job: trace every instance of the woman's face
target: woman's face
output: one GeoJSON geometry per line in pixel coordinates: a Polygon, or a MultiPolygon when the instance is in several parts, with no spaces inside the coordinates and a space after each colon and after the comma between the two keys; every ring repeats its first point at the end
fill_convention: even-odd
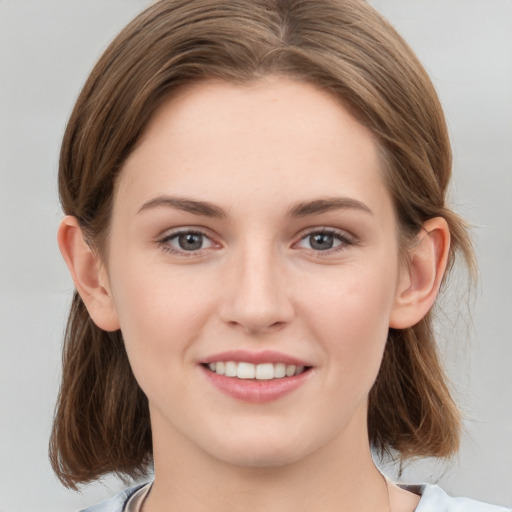
{"type": "Polygon", "coordinates": [[[106,269],[110,291],[134,374],[149,400],[156,457],[160,446],[179,446],[182,451],[244,466],[275,466],[290,463],[315,453],[328,453],[337,444],[350,450],[368,442],[366,432],[367,396],[377,375],[402,276],[397,239],[397,227],[391,198],[383,183],[375,140],[334,98],[307,83],[272,77],[243,87],[213,80],[186,88],[160,108],[138,146],[126,162],[116,187],[106,269]]]}

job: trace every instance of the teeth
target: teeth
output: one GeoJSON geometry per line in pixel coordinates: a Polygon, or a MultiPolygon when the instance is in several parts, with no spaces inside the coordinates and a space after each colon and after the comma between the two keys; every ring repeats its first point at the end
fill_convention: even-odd
{"type": "Polygon", "coordinates": [[[258,364],[256,367],[255,371],[256,375],[255,375],[258,380],[270,380],[274,378],[274,365],[270,363],[266,363],[268,364],[258,364]]]}
{"type": "Polygon", "coordinates": [[[255,365],[249,363],[241,362],[239,362],[237,368],[237,377],[240,379],[254,379],[255,377],[256,370],[255,365]]]}
{"type": "Polygon", "coordinates": [[[273,365],[274,374],[274,378],[282,378],[286,376],[286,365],[282,363],[278,363],[278,364],[273,365]]]}
{"type": "Polygon", "coordinates": [[[296,366],[294,365],[287,365],[286,368],[286,376],[289,377],[293,376],[294,375],[296,370],[296,366]]]}
{"type": "Polygon", "coordinates": [[[237,363],[230,361],[225,363],[225,375],[229,377],[236,377],[237,375],[237,363]]]}
{"type": "Polygon", "coordinates": [[[243,362],[226,361],[226,362],[219,361],[219,362],[208,363],[208,367],[212,372],[229,377],[235,377],[242,379],[270,380],[279,378],[290,377],[303,373],[305,370],[305,366],[288,365],[281,363],[271,364],[273,363],[263,363],[255,365],[251,363],[243,362]]]}

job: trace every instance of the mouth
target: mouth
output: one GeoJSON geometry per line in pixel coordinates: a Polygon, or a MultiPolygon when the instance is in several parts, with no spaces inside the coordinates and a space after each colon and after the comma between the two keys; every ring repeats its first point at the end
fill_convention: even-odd
{"type": "Polygon", "coordinates": [[[307,364],[307,361],[277,351],[269,350],[254,352],[243,350],[232,350],[213,355],[201,361],[199,365],[208,381],[218,390],[229,397],[242,401],[252,403],[264,403],[280,399],[295,392],[311,381],[314,374],[314,367],[307,364]]]}
{"type": "Polygon", "coordinates": [[[267,362],[257,364],[241,361],[231,361],[217,361],[202,364],[208,371],[222,376],[236,379],[247,380],[267,381],[292,377],[297,376],[309,371],[313,367],[301,365],[289,364],[282,362],[273,363],[267,362]]]}

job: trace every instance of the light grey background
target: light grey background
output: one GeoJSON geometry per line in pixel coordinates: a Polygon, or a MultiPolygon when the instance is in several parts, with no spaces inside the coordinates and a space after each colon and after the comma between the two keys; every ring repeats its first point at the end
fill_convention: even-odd
{"type": "MultiPolygon", "coordinates": [[[[145,0],[0,0],[0,512],[54,512],[75,510],[109,495],[123,486],[113,479],[86,487],[80,495],[63,489],[53,476],[47,458],[47,443],[59,377],[61,338],[72,286],[54,239],[60,216],[56,188],[58,150],[67,118],[83,81],[106,45],[134,14],[150,3],[145,0]]],[[[474,232],[481,272],[473,313],[474,329],[467,328],[452,305],[440,329],[447,365],[466,418],[466,432],[460,457],[449,465],[428,461],[406,468],[404,480],[440,482],[449,492],[511,506],[512,500],[512,342],[509,325],[512,310],[512,0],[372,0],[372,4],[385,14],[408,40],[430,72],[445,107],[454,147],[455,173],[452,204],[477,227],[474,232]]],[[[465,289],[464,284],[453,290],[456,302],[465,289]]]]}

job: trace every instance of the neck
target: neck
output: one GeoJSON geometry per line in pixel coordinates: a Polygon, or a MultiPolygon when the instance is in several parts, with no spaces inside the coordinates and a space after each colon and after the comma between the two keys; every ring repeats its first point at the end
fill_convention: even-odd
{"type": "Polygon", "coordinates": [[[155,477],[153,488],[144,508],[144,512],[163,512],[170,509],[191,512],[222,512],[233,510],[277,512],[335,512],[344,511],[371,512],[389,510],[389,500],[387,486],[384,479],[373,463],[365,429],[359,424],[348,428],[344,434],[330,441],[313,453],[294,462],[277,467],[253,467],[236,465],[212,457],[190,444],[186,438],[179,435],[161,435],[157,426],[153,424],[155,477]]]}

